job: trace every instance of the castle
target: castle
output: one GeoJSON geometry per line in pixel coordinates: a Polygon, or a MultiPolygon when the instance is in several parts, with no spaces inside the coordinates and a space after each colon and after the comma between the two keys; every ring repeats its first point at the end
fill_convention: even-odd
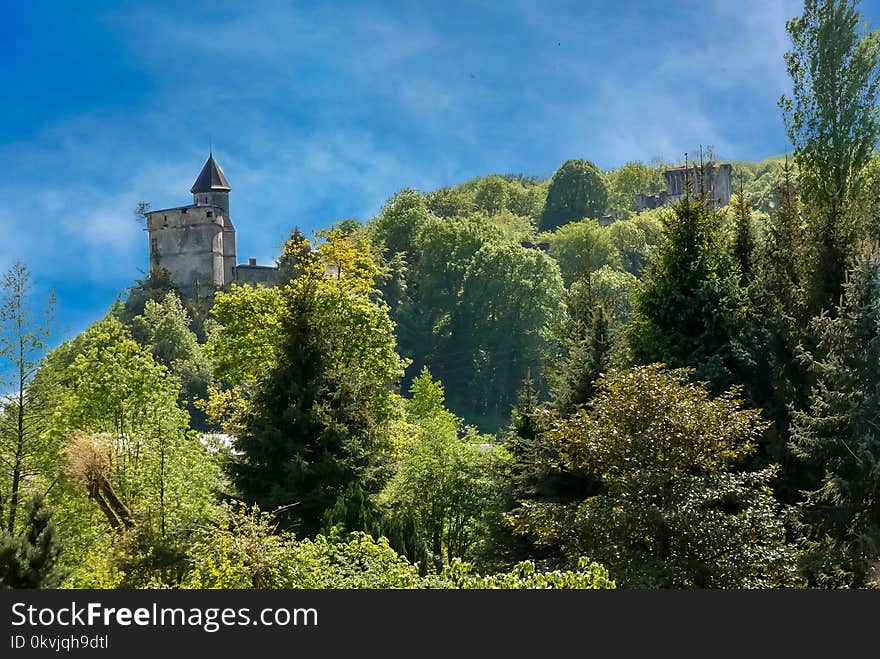
{"type": "Polygon", "coordinates": [[[702,190],[706,195],[707,200],[712,206],[719,208],[729,204],[732,192],[732,166],[728,164],[709,163],[703,166],[697,164],[667,170],[663,172],[667,190],[654,195],[638,194],[635,200],[636,212],[677,204],[683,197],[686,190],[692,195],[696,195],[702,190]]]}
{"type": "Polygon", "coordinates": [[[190,191],[193,196],[193,204],[146,212],[150,245],[150,269],[165,268],[184,294],[191,294],[197,286],[210,291],[234,283],[255,285],[259,283],[270,285],[275,283],[278,267],[257,265],[255,259],[249,259],[248,264],[237,264],[235,229],[229,214],[229,194],[231,190],[226,178],[211,152],[190,191]]]}

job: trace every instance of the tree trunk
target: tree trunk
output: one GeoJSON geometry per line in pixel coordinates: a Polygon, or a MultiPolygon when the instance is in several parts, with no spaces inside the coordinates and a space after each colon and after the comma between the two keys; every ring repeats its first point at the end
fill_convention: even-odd
{"type": "Polygon", "coordinates": [[[23,455],[24,453],[24,428],[23,424],[24,416],[24,374],[22,370],[20,373],[20,387],[18,395],[18,414],[17,425],[16,450],[13,468],[13,475],[10,500],[8,531],[11,536],[15,533],[15,527],[16,515],[19,499],[19,492],[21,485],[23,455]]]}

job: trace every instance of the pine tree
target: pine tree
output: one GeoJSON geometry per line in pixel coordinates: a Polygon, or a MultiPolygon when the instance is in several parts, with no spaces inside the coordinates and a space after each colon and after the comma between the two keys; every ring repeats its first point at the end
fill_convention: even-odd
{"type": "MultiPolygon", "coordinates": [[[[402,364],[394,349],[393,326],[385,308],[371,302],[373,274],[372,269],[361,279],[362,270],[340,267],[341,276],[324,279],[324,254],[312,253],[303,237],[295,235],[285,248],[285,254],[294,256],[299,275],[283,291],[285,307],[280,340],[275,356],[276,366],[258,383],[236,447],[242,455],[231,467],[235,483],[244,498],[266,510],[285,508],[276,517],[280,525],[307,536],[319,532],[327,513],[356,484],[367,494],[377,491],[378,469],[382,452],[376,444],[375,424],[381,422],[386,411],[387,384],[399,379],[402,364]]],[[[343,518],[357,518],[358,514],[348,511],[343,518]]]]}
{"type": "Polygon", "coordinates": [[[751,356],[754,366],[750,369],[749,394],[753,405],[762,409],[766,418],[772,421],[761,445],[761,455],[781,466],[777,484],[777,497],[792,504],[800,498],[800,490],[805,483],[802,465],[793,460],[788,444],[792,409],[803,408],[809,388],[809,376],[796,358],[797,346],[806,339],[804,329],[809,322],[803,298],[805,263],[805,226],[793,166],[786,157],[781,184],[774,190],[774,206],[767,222],[765,236],[757,252],[755,277],[748,290],[752,304],[750,308],[750,324],[754,333],[751,344],[751,356]]]}
{"type": "Polygon", "coordinates": [[[731,203],[734,213],[734,229],[733,254],[740,271],[740,284],[745,287],[751,281],[753,274],[755,244],[754,231],[752,221],[752,203],[750,197],[746,195],[741,184],[739,194],[734,197],[731,203]]]}
{"type": "Polygon", "coordinates": [[[7,533],[0,534],[0,588],[56,588],[65,575],[58,565],[60,550],[59,539],[51,511],[41,496],[34,496],[26,506],[27,522],[22,532],[18,535],[7,533]]]}
{"type": "Polygon", "coordinates": [[[818,470],[821,476],[807,494],[802,517],[808,550],[804,565],[805,571],[812,582],[819,585],[866,586],[871,578],[871,565],[880,558],[880,370],[880,248],[874,243],[865,242],[848,272],[841,302],[832,314],[817,317],[810,326],[818,340],[816,353],[803,353],[802,358],[816,379],[807,410],[794,413],[792,432],[793,449],[809,469],[818,470]]]}
{"type": "Polygon", "coordinates": [[[571,414],[578,406],[586,404],[591,398],[595,388],[594,383],[610,367],[612,344],[607,313],[601,303],[593,303],[580,331],[568,340],[568,356],[554,375],[553,400],[555,408],[563,415],[571,414]]]}
{"type": "Polygon", "coordinates": [[[693,197],[686,195],[666,218],[666,230],[655,251],[635,296],[633,314],[629,325],[628,338],[633,360],[636,364],[664,363],[672,367],[693,367],[697,378],[711,381],[718,391],[741,380],[741,370],[733,343],[740,324],[743,301],[735,264],[717,212],[709,208],[704,197],[693,197]]]}

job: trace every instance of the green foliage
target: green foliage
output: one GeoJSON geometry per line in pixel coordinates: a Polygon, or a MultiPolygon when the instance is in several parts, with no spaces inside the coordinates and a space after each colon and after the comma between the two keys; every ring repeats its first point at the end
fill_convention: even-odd
{"type": "Polygon", "coordinates": [[[310,539],[298,540],[286,533],[275,533],[273,515],[238,506],[228,509],[225,519],[218,526],[204,528],[192,549],[191,560],[193,568],[184,587],[197,588],[355,589],[404,589],[421,588],[497,589],[553,588],[602,589],[615,588],[603,566],[582,559],[575,570],[539,572],[533,562],[522,562],[506,573],[481,576],[474,572],[473,566],[457,559],[437,573],[420,578],[419,567],[396,553],[385,538],[375,539],[363,533],[342,534],[338,530],[310,539]]]}
{"type": "Polygon", "coordinates": [[[733,197],[730,205],[733,210],[734,216],[733,256],[738,266],[740,274],[740,283],[745,286],[752,280],[755,255],[755,241],[751,200],[742,192],[733,197]]]}
{"type": "MultiPolygon", "coordinates": [[[[244,420],[244,428],[235,445],[242,456],[231,466],[235,482],[244,498],[267,510],[287,506],[277,519],[284,528],[295,528],[304,535],[312,535],[320,529],[325,514],[352,483],[360,484],[367,493],[379,488],[382,451],[377,430],[389,413],[389,393],[386,387],[400,378],[404,364],[396,354],[393,327],[386,307],[371,301],[372,292],[361,275],[372,269],[341,267],[335,277],[324,278],[324,263],[317,254],[302,257],[303,274],[282,289],[284,309],[275,366],[259,381],[244,420]]],[[[308,254],[302,245],[287,244],[286,251],[308,254]]],[[[360,250],[358,261],[365,263],[370,254],[360,250]]]]}
{"type": "Polygon", "coordinates": [[[795,554],[785,541],[784,517],[769,488],[774,468],[753,472],[737,470],[738,462],[752,454],[764,425],[757,411],[742,409],[735,390],[713,398],[704,387],[687,382],[690,374],[681,370],[668,371],[656,365],[612,373],[600,381],[599,390],[589,407],[554,423],[548,434],[567,469],[598,478],[599,493],[569,505],[533,502],[513,514],[514,526],[537,535],[542,543],[559,546],[572,555],[586,554],[608,563],[617,582],[632,587],[753,587],[795,584],[795,554]]]}
{"type": "Polygon", "coordinates": [[[475,540],[475,530],[481,514],[494,494],[493,472],[497,460],[494,447],[470,429],[461,436],[458,420],[442,407],[443,387],[426,372],[414,381],[410,406],[415,433],[401,448],[394,475],[382,493],[381,500],[398,514],[411,517],[416,522],[416,532],[438,566],[468,552],[475,540]]]}
{"type": "Polygon", "coordinates": [[[443,577],[450,582],[452,588],[463,589],[612,589],[616,587],[615,582],[610,578],[606,569],[597,563],[581,557],[576,570],[560,570],[545,572],[538,572],[533,561],[523,561],[513,566],[508,572],[483,576],[474,573],[470,565],[457,560],[443,570],[443,577]]]}
{"type": "Polygon", "coordinates": [[[634,308],[629,330],[629,343],[635,363],[663,362],[673,367],[689,366],[695,368],[698,377],[709,379],[720,389],[737,381],[734,340],[743,302],[738,284],[739,274],[731,255],[718,213],[708,209],[702,200],[685,198],[673,208],[674,212],[667,217],[666,231],[654,250],[648,267],[634,297],[634,308]]]}
{"type": "Polygon", "coordinates": [[[32,282],[26,266],[16,261],[4,275],[0,284],[0,399],[0,519],[0,524],[10,535],[17,532],[16,520],[28,488],[41,477],[45,484],[50,483],[57,470],[59,444],[46,432],[54,398],[54,384],[50,378],[40,377],[39,368],[47,348],[54,300],[51,296],[43,313],[35,313],[32,307],[32,282]]]}
{"type": "Polygon", "coordinates": [[[253,383],[274,366],[274,351],[279,339],[284,309],[281,288],[258,285],[254,287],[233,284],[228,292],[217,292],[212,312],[218,321],[210,333],[205,349],[206,353],[215,363],[214,374],[220,380],[234,386],[253,383]]]}
{"type": "Polygon", "coordinates": [[[592,397],[594,381],[611,366],[626,361],[625,325],[631,312],[631,297],[637,283],[632,275],[605,266],[584,279],[577,281],[566,293],[567,318],[557,329],[558,340],[563,349],[561,356],[548,365],[548,378],[551,383],[551,399],[555,408],[566,414],[592,397]]]}
{"type": "MultiPolygon", "coordinates": [[[[745,183],[743,190],[744,194],[750,198],[754,209],[762,213],[769,214],[778,206],[777,190],[784,182],[784,162],[776,159],[770,159],[756,165],[749,178],[745,183]]],[[[741,174],[744,168],[740,165],[737,169],[741,174]]]]}
{"type": "Polygon", "coordinates": [[[420,305],[432,314],[431,326],[435,328],[457,303],[467,271],[478,251],[487,244],[501,241],[502,233],[491,225],[481,222],[474,216],[443,220],[433,219],[426,222],[418,237],[418,267],[412,272],[411,283],[420,305]]]}
{"type": "Polygon", "coordinates": [[[421,228],[430,217],[424,196],[411,189],[404,189],[396,194],[388,202],[379,215],[370,224],[371,239],[378,244],[384,245],[391,255],[400,252],[412,254],[414,242],[421,228]]]}
{"type": "Polygon", "coordinates": [[[594,382],[611,366],[612,339],[609,329],[608,314],[600,303],[592,303],[583,318],[577,319],[573,330],[566,338],[566,357],[553,375],[552,399],[557,410],[565,414],[570,412],[589,401],[594,391],[594,382]]]}
{"type": "Polygon", "coordinates": [[[65,437],[72,487],[79,487],[97,501],[92,476],[100,472],[133,516],[134,522],[163,537],[189,526],[206,515],[212,504],[212,491],[220,481],[217,467],[197,438],[188,431],[188,414],[177,405],[180,385],[164,366],[156,362],[149,351],[134,340],[128,330],[118,320],[107,318],[94,325],[72,342],[61,347],[53,360],[61,388],[53,431],[59,437],[65,437]]]}
{"type": "Polygon", "coordinates": [[[169,369],[181,382],[179,402],[188,412],[194,427],[205,429],[206,425],[202,412],[196,406],[197,401],[206,399],[212,380],[211,365],[198,342],[196,334],[190,330],[190,317],[179,297],[171,291],[159,302],[147,300],[143,314],[131,320],[132,336],[150,349],[155,359],[169,369]]]}
{"type": "Polygon", "coordinates": [[[880,414],[880,250],[874,243],[865,243],[850,269],[841,302],[833,315],[815,317],[811,328],[819,340],[815,354],[803,353],[802,357],[815,377],[807,410],[794,412],[792,437],[795,453],[819,476],[807,493],[802,519],[808,547],[804,570],[814,585],[863,587],[874,581],[873,569],[880,554],[880,430],[877,425],[880,414]]]}
{"type": "Polygon", "coordinates": [[[61,549],[57,530],[50,510],[41,496],[34,496],[25,507],[26,521],[22,531],[17,536],[9,532],[0,532],[0,588],[56,588],[65,575],[58,565],[58,560],[61,549]]]}
{"type": "Polygon", "coordinates": [[[638,214],[627,220],[615,222],[608,227],[608,238],[616,251],[620,266],[627,272],[635,276],[640,276],[648,261],[650,248],[657,242],[663,231],[663,223],[660,218],[668,211],[660,209],[638,214]]]}
{"type": "Polygon", "coordinates": [[[539,400],[531,379],[525,379],[517,404],[512,412],[510,423],[502,437],[503,447],[510,457],[501,466],[501,472],[497,481],[499,504],[496,511],[490,510],[488,522],[489,546],[483,557],[484,562],[510,564],[527,559],[538,559],[545,563],[566,564],[565,557],[555,548],[537,545],[538,536],[520,529],[516,533],[508,520],[508,514],[533,501],[564,503],[580,499],[593,491],[592,479],[582,477],[561,466],[557,449],[546,435],[552,416],[550,410],[539,400]]]}
{"type": "Polygon", "coordinates": [[[851,254],[858,223],[851,213],[866,185],[866,169],[880,136],[880,116],[877,105],[880,94],[880,31],[867,32],[853,0],[806,0],[803,15],[790,20],[787,27],[794,49],[785,56],[788,70],[793,82],[793,95],[780,100],[789,135],[794,147],[801,193],[809,208],[808,243],[811,264],[807,301],[812,314],[834,307],[841,293],[847,260],[851,254]]]}
{"type": "Polygon", "coordinates": [[[419,376],[413,379],[409,392],[411,397],[407,402],[407,409],[411,418],[418,419],[425,419],[440,413],[444,408],[445,394],[442,383],[433,379],[427,368],[423,368],[419,376]]]}
{"type": "Polygon", "coordinates": [[[282,559],[284,572],[281,576],[287,587],[315,589],[367,589],[414,588],[419,586],[419,568],[396,553],[384,537],[377,540],[363,533],[352,533],[344,537],[336,531],[327,536],[319,535],[313,540],[303,540],[290,546],[282,559]]]}
{"type": "Polygon", "coordinates": [[[617,210],[619,217],[626,219],[636,210],[635,199],[638,194],[656,194],[666,189],[663,173],[665,165],[662,161],[656,162],[652,161],[650,165],[637,161],[630,161],[618,169],[608,174],[608,205],[617,210]]]}
{"type": "Polygon", "coordinates": [[[592,163],[584,160],[569,160],[564,163],[554,175],[549,185],[546,202],[541,216],[540,227],[541,231],[550,231],[570,222],[586,218],[597,219],[603,215],[607,207],[608,189],[604,174],[592,163]]]}
{"type": "Polygon", "coordinates": [[[526,177],[490,175],[486,177],[474,179],[454,188],[443,188],[431,193],[426,196],[428,208],[435,216],[443,218],[462,217],[481,212],[489,216],[504,214],[521,218],[530,224],[538,221],[542,212],[547,194],[547,185],[526,177]]]}
{"type": "Polygon", "coordinates": [[[550,243],[552,255],[558,263],[564,281],[567,286],[604,266],[619,267],[618,255],[610,238],[608,229],[600,226],[597,220],[587,219],[577,222],[572,222],[560,227],[553,232],[542,236],[550,243]]]}
{"type": "Polygon", "coordinates": [[[134,317],[142,315],[148,301],[160,302],[170,292],[179,293],[179,288],[172,280],[168,270],[158,267],[152,269],[146,277],[136,280],[135,284],[128,290],[128,294],[119,312],[119,319],[126,323],[130,322],[134,317]]]}
{"type": "Polygon", "coordinates": [[[477,252],[464,277],[459,302],[452,317],[450,351],[434,368],[454,393],[452,408],[471,410],[470,417],[493,429],[502,424],[514,402],[518,385],[553,346],[552,328],[563,312],[562,299],[563,287],[557,264],[542,252],[517,246],[489,243],[477,252]]]}

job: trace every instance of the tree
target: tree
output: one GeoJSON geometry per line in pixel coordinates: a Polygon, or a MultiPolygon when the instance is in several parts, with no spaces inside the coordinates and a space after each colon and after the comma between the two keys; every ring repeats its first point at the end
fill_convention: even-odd
{"type": "Polygon", "coordinates": [[[550,231],[569,222],[586,218],[597,219],[603,215],[607,206],[608,190],[604,175],[592,162],[581,160],[568,160],[560,167],[551,179],[540,223],[540,231],[550,231]]]}
{"type": "Polygon", "coordinates": [[[572,222],[558,228],[552,233],[546,235],[545,239],[550,243],[551,253],[559,264],[564,283],[569,286],[575,281],[606,265],[616,267],[620,265],[615,248],[610,239],[608,229],[600,226],[597,220],[588,219],[577,222],[572,222]]]}
{"type": "Polygon", "coordinates": [[[64,577],[64,571],[59,568],[58,561],[61,549],[57,530],[50,510],[41,496],[34,496],[28,503],[26,507],[27,520],[22,531],[17,535],[7,531],[0,533],[0,588],[56,588],[64,577]]]}
{"type": "Polygon", "coordinates": [[[218,324],[210,331],[205,350],[208,356],[215,362],[214,375],[220,380],[230,385],[235,386],[254,383],[274,366],[274,352],[280,337],[284,308],[281,287],[250,286],[233,284],[228,292],[218,292],[215,296],[213,312],[218,324]]]}
{"type": "Polygon", "coordinates": [[[474,572],[473,566],[456,558],[439,572],[420,577],[420,567],[394,551],[385,538],[375,539],[361,532],[344,533],[336,529],[311,539],[298,539],[276,528],[274,516],[258,509],[236,506],[226,511],[219,525],[203,529],[193,548],[193,569],[184,586],[188,588],[265,588],[296,589],[501,588],[505,589],[552,588],[607,589],[615,586],[602,566],[584,559],[580,560],[575,570],[538,571],[531,561],[522,562],[508,572],[483,576],[474,572]]]}
{"type": "Polygon", "coordinates": [[[540,359],[553,348],[552,328],[563,314],[563,287],[557,264],[543,252],[514,245],[488,243],[478,250],[465,275],[458,304],[451,321],[450,349],[433,366],[449,387],[453,409],[469,419],[479,419],[484,429],[495,430],[504,423],[515,400],[518,387],[530,369],[536,372],[540,359]]]}
{"type": "Polygon", "coordinates": [[[756,248],[752,216],[752,205],[751,200],[743,191],[742,186],[739,194],[734,196],[730,204],[734,213],[733,255],[739,269],[741,285],[746,286],[752,279],[756,248]]]}
{"type": "Polygon", "coordinates": [[[510,513],[535,501],[565,503],[582,498],[591,492],[592,479],[580,477],[561,467],[558,452],[546,435],[552,416],[550,410],[539,399],[531,378],[527,377],[523,384],[517,404],[512,411],[509,425],[502,435],[502,445],[510,457],[502,464],[497,486],[499,490],[497,511],[490,509],[488,547],[484,561],[509,565],[519,560],[538,559],[544,563],[550,561],[563,564],[568,561],[554,548],[536,545],[538,535],[514,531],[508,520],[510,513]]]}
{"type": "Polygon", "coordinates": [[[806,0],[802,16],[791,19],[786,25],[794,47],[786,56],[786,64],[793,83],[793,97],[783,96],[780,101],[789,135],[795,149],[801,193],[810,212],[809,241],[811,261],[808,302],[812,314],[833,307],[839,298],[846,266],[856,229],[851,210],[865,187],[865,169],[880,138],[880,116],[876,110],[880,90],[880,31],[867,32],[853,0],[806,0]]]}
{"type": "Polygon", "coordinates": [[[23,492],[28,480],[38,475],[48,475],[56,447],[46,433],[50,411],[51,384],[35,378],[47,345],[55,299],[51,297],[42,315],[35,314],[30,305],[32,286],[29,272],[24,264],[16,262],[5,274],[0,285],[0,363],[4,363],[4,370],[12,391],[3,395],[0,404],[0,462],[3,466],[4,491],[0,491],[0,514],[6,513],[5,528],[10,535],[16,533],[16,520],[23,492]]]}
{"type": "Polygon", "coordinates": [[[630,297],[637,281],[631,274],[605,267],[574,283],[565,294],[567,317],[556,328],[557,341],[562,347],[562,354],[547,365],[548,379],[551,385],[550,397],[554,408],[562,414],[569,414],[576,407],[589,401],[594,391],[593,383],[614,364],[625,362],[625,324],[631,312],[630,297]]]}
{"type": "Polygon", "coordinates": [[[713,398],[703,385],[690,383],[690,372],[653,365],[613,372],[599,381],[599,389],[591,404],[570,417],[554,420],[548,435],[566,469],[598,479],[597,493],[570,504],[531,502],[511,516],[516,528],[537,535],[541,543],[559,547],[571,556],[588,555],[609,565],[616,582],[629,587],[764,587],[796,584],[795,553],[785,540],[784,510],[774,501],[769,486],[776,470],[741,471],[741,460],[752,454],[765,425],[757,411],[742,408],[736,388],[713,398]]]}
{"type": "Polygon", "coordinates": [[[179,293],[179,287],[172,281],[170,273],[166,268],[154,267],[146,277],[136,280],[134,285],[129,288],[127,296],[117,314],[121,321],[128,323],[135,317],[142,314],[148,300],[159,302],[170,292],[179,293]]]}
{"type": "Polygon", "coordinates": [[[638,194],[655,194],[666,189],[662,163],[652,161],[651,166],[639,161],[630,161],[608,175],[609,188],[608,197],[608,205],[617,210],[620,217],[627,218],[635,209],[635,199],[638,194]]]}
{"type": "Polygon", "coordinates": [[[880,414],[880,250],[876,243],[865,242],[850,268],[840,304],[834,313],[817,317],[811,324],[819,343],[814,354],[803,352],[801,356],[815,379],[807,410],[794,412],[791,434],[794,452],[818,478],[807,491],[801,518],[808,546],[803,568],[813,584],[825,587],[832,586],[863,587],[874,580],[873,567],[880,556],[880,429],[877,424],[880,414]]]}
{"type": "Polygon", "coordinates": [[[576,323],[576,328],[566,339],[566,358],[556,368],[551,376],[553,405],[563,414],[571,413],[575,408],[588,402],[594,393],[594,383],[607,371],[611,364],[612,341],[607,313],[601,304],[592,303],[585,317],[576,323]]]}
{"type": "Polygon", "coordinates": [[[380,496],[381,500],[398,514],[409,515],[415,520],[417,533],[429,552],[438,568],[455,557],[465,556],[475,542],[475,530],[482,514],[495,494],[492,476],[495,457],[494,447],[470,429],[460,433],[460,420],[443,407],[443,391],[441,383],[433,381],[429,373],[425,372],[413,382],[410,417],[415,427],[415,435],[404,444],[393,476],[380,496]]]}
{"type": "Polygon", "coordinates": [[[484,211],[491,216],[507,208],[508,198],[508,188],[512,186],[499,175],[493,175],[482,179],[474,197],[474,203],[476,208],[484,211]]]}
{"type": "Polygon", "coordinates": [[[389,415],[389,386],[398,381],[404,364],[396,354],[392,323],[386,307],[371,301],[373,276],[363,279],[362,274],[373,269],[340,267],[339,277],[324,278],[325,262],[301,240],[287,244],[284,251],[302,254],[302,273],[282,290],[284,310],[274,366],[259,380],[244,421],[243,431],[235,443],[241,457],[231,465],[234,482],[245,500],[267,510],[287,507],[276,517],[281,528],[294,528],[303,535],[314,535],[321,527],[325,514],[354,483],[370,494],[376,492],[382,483],[383,449],[377,427],[389,415]]]}
{"type": "Polygon", "coordinates": [[[171,373],[181,380],[179,403],[189,412],[193,427],[205,430],[206,425],[203,413],[197,406],[198,402],[207,398],[212,379],[211,366],[195,334],[190,328],[191,323],[189,314],[177,294],[170,290],[160,302],[147,300],[143,314],[132,319],[131,327],[134,338],[150,349],[155,359],[168,368],[171,373]]]}
{"type": "Polygon", "coordinates": [[[429,214],[424,196],[412,189],[404,189],[394,195],[387,203],[380,213],[370,224],[371,239],[385,247],[391,256],[399,252],[403,252],[411,256],[415,238],[423,224],[429,219],[429,214]]]}
{"type": "Polygon", "coordinates": [[[648,261],[648,251],[659,239],[663,231],[663,225],[659,217],[665,210],[660,209],[652,211],[646,211],[627,220],[615,222],[608,228],[608,237],[617,252],[617,257],[623,269],[634,276],[640,276],[648,261]]]}
{"type": "Polygon", "coordinates": [[[703,199],[685,196],[666,218],[666,231],[653,251],[651,260],[634,297],[634,306],[628,333],[629,343],[635,363],[642,364],[661,362],[674,367],[694,367],[699,378],[712,380],[719,390],[739,380],[739,369],[733,344],[739,325],[742,301],[736,268],[717,212],[709,209],[703,199]]]}
{"type": "Polygon", "coordinates": [[[188,414],[178,406],[180,383],[164,365],[157,363],[149,350],[135,341],[126,327],[111,316],[91,326],[86,332],[56,350],[51,360],[51,368],[56,369],[61,392],[52,434],[65,439],[69,476],[74,479],[72,484],[96,503],[104,513],[111,528],[120,531],[125,527],[138,526],[164,539],[190,526],[210,511],[219,479],[218,469],[197,437],[188,431],[188,414]]]}
{"type": "Polygon", "coordinates": [[[809,317],[804,301],[805,270],[808,266],[804,255],[806,239],[802,205],[799,201],[793,168],[786,158],[781,170],[781,184],[774,190],[772,211],[769,215],[764,236],[755,253],[755,275],[747,291],[752,300],[744,327],[753,330],[748,385],[753,404],[761,407],[765,417],[773,422],[765,437],[762,449],[769,459],[782,465],[777,485],[777,495],[782,501],[793,502],[801,500],[800,491],[810,484],[804,480],[803,464],[793,460],[789,448],[791,412],[807,405],[811,378],[798,358],[798,346],[806,340],[809,317]]]}
{"type": "Polygon", "coordinates": [[[447,349],[452,329],[452,317],[459,300],[465,276],[476,254],[484,245],[501,239],[500,231],[491,226],[480,222],[473,216],[443,219],[432,218],[425,222],[416,239],[413,265],[409,267],[408,286],[410,304],[394,310],[394,316],[401,329],[401,352],[412,359],[415,372],[428,363],[435,364],[435,358],[442,358],[447,349]]]}

